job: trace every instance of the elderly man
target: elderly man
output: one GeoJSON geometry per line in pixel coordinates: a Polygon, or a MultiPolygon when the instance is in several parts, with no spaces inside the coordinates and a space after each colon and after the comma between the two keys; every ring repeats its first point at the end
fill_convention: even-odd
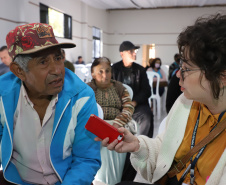
{"type": "Polygon", "coordinates": [[[128,85],[132,88],[133,92],[134,93],[132,102],[135,108],[134,114],[133,115],[133,119],[137,121],[139,125],[140,133],[138,134],[147,135],[152,138],[153,132],[153,115],[149,106],[148,99],[151,95],[151,90],[145,69],[144,68],[144,67],[134,62],[136,59],[136,50],[141,47],[135,45],[129,41],[125,41],[120,45],[119,49],[122,60],[114,64],[113,63],[112,69],[113,79],[114,79],[128,85]]]}
{"type": "Polygon", "coordinates": [[[10,70],[9,66],[12,61],[11,57],[9,56],[7,46],[2,46],[0,49],[0,58],[2,62],[0,65],[0,76],[6,73],[7,72],[11,71],[10,70]]]}
{"type": "MultiPolygon", "coordinates": [[[[113,79],[114,79],[128,85],[132,88],[133,92],[133,97],[132,102],[135,108],[134,113],[132,117],[139,125],[139,134],[146,135],[152,138],[153,134],[153,115],[150,107],[149,106],[148,99],[151,95],[151,90],[145,69],[144,67],[134,62],[136,59],[136,52],[140,47],[135,45],[129,41],[125,41],[120,44],[119,50],[122,60],[112,65],[112,69],[113,79]]],[[[136,172],[131,165],[129,159],[130,153],[128,153],[125,164],[122,177],[122,181],[133,181],[135,177],[136,172]]]]}
{"type": "Polygon", "coordinates": [[[54,35],[52,27],[46,24],[34,23],[17,27],[8,33],[6,40],[10,55],[14,61],[10,65],[11,72],[0,77],[0,123],[1,159],[3,170],[0,174],[0,184],[19,184],[23,185],[34,184],[45,185],[50,184],[61,185],[90,185],[97,171],[100,167],[100,143],[96,143],[93,139],[95,136],[90,133],[86,132],[84,127],[91,113],[92,114],[98,114],[97,109],[94,92],[73,73],[69,70],[64,68],[64,64],[62,58],[61,48],[71,48],[76,46],[71,43],[58,43],[54,35]]]}

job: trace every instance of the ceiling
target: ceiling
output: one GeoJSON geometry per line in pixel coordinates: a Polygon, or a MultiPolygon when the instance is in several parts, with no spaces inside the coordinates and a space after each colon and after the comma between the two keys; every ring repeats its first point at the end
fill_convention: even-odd
{"type": "Polygon", "coordinates": [[[195,7],[222,6],[226,6],[226,0],[81,0],[81,1],[90,6],[95,8],[102,9],[112,10],[121,9],[143,9],[162,8],[171,8],[190,7],[195,7]]]}

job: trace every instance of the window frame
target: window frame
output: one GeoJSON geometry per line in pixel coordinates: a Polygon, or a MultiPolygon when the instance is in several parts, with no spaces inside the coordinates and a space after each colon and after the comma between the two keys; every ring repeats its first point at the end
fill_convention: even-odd
{"type": "MultiPolygon", "coordinates": [[[[49,24],[49,14],[48,9],[50,9],[54,10],[63,14],[64,18],[64,22],[62,24],[64,31],[63,37],[54,35],[60,38],[71,39],[72,41],[72,16],[71,16],[60,11],[46,5],[42,3],[39,3],[40,9],[40,23],[44,23],[49,24]]],[[[53,28],[54,29],[53,25],[51,25],[53,28]]]]}

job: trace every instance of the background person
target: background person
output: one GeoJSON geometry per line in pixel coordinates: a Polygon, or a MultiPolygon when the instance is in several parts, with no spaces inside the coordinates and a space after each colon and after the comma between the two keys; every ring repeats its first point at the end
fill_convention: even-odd
{"type": "Polygon", "coordinates": [[[83,60],[82,56],[78,56],[78,60],[74,63],[77,64],[85,64],[85,62],[83,60]]]}
{"type": "MultiPolygon", "coordinates": [[[[153,60],[150,65],[150,68],[147,69],[147,71],[152,71],[157,72],[160,76],[160,81],[167,81],[165,73],[161,68],[162,63],[160,58],[157,58],[153,59],[153,60]]],[[[159,94],[161,97],[164,92],[165,90],[165,87],[159,87],[159,94]]],[[[156,93],[156,88],[153,88],[153,92],[156,93]]],[[[156,81],[155,77],[154,80],[155,81],[156,81]]]]}
{"type": "Polygon", "coordinates": [[[74,66],[70,61],[66,60],[65,53],[65,52],[62,48],[61,50],[63,57],[64,58],[62,58],[64,62],[64,66],[69,69],[73,72],[75,72],[75,67],[74,66]]]}
{"type": "Polygon", "coordinates": [[[148,67],[149,69],[152,62],[154,59],[155,58],[150,58],[148,62],[147,63],[147,67],[146,65],[145,70],[148,70],[148,67]]]}
{"type": "Polygon", "coordinates": [[[180,70],[178,69],[172,77],[168,85],[166,100],[166,110],[167,114],[168,114],[171,108],[176,100],[181,94],[182,93],[181,88],[179,84],[179,80],[181,80],[177,77],[176,73],[180,70]]]}
{"type": "Polygon", "coordinates": [[[184,168],[168,180],[173,184],[178,184],[178,181],[183,184],[208,185],[226,185],[226,134],[225,129],[213,140],[200,150],[185,164],[181,164],[181,159],[195,146],[207,136],[222,125],[226,118],[226,37],[226,15],[218,14],[207,18],[199,18],[194,25],[187,27],[179,36],[177,41],[182,62],[180,69],[177,75],[183,93],[176,101],[166,119],[166,129],[154,139],[143,136],[136,137],[123,128],[117,129],[124,134],[124,141],[117,144],[117,139],[107,146],[108,138],[103,140],[102,144],[110,150],[115,150],[120,153],[125,152],[132,152],[131,159],[133,165],[141,174],[145,179],[152,183],[156,182],[168,172],[173,162],[178,162],[184,168]],[[187,168],[188,174],[184,173],[187,168]]]}
{"type": "Polygon", "coordinates": [[[3,169],[0,173],[0,185],[15,184],[25,185],[34,184],[45,185],[49,184],[62,185],[77,185],[79,184],[90,185],[93,180],[94,176],[100,167],[100,144],[93,141],[94,135],[85,130],[85,125],[91,114],[98,114],[94,92],[73,73],[69,70],[65,68],[62,58],[61,48],[72,48],[76,45],[72,43],[63,43],[59,44],[54,35],[52,27],[46,24],[38,23],[33,23],[20,26],[9,32],[6,38],[8,48],[12,48],[9,53],[13,61],[10,65],[10,72],[0,77],[0,122],[1,162],[3,169]],[[32,43],[28,45],[28,40],[32,43]]]}
{"type": "MultiPolygon", "coordinates": [[[[87,84],[94,90],[97,103],[101,106],[104,114],[104,120],[110,124],[117,128],[121,127],[125,127],[128,123],[132,121],[132,116],[134,109],[129,93],[126,88],[122,84],[122,83],[111,79],[112,74],[111,71],[111,63],[109,59],[105,57],[101,57],[94,60],[91,67],[92,81],[87,84]]],[[[95,178],[96,180],[94,183],[94,185],[99,184],[96,181],[100,181],[106,184],[110,185],[114,185],[121,181],[122,173],[125,161],[126,154],[119,154],[115,152],[108,151],[105,147],[101,147],[101,157],[102,165],[95,178]]]]}
{"type": "Polygon", "coordinates": [[[169,67],[169,71],[168,80],[170,81],[172,77],[176,72],[179,68],[180,60],[180,56],[177,52],[174,56],[174,61],[169,67]]]}
{"type": "MultiPolygon", "coordinates": [[[[151,96],[151,90],[147,76],[146,71],[144,67],[134,62],[136,59],[136,51],[140,47],[135,45],[129,41],[125,41],[120,45],[119,49],[122,60],[112,65],[112,69],[113,79],[114,79],[128,85],[132,88],[133,92],[133,96],[132,103],[135,108],[134,113],[132,117],[138,123],[139,127],[139,134],[146,135],[152,138],[154,126],[153,121],[153,114],[149,106],[148,98],[151,96]]],[[[130,154],[128,154],[126,160],[123,172],[122,181],[133,181],[136,175],[136,171],[134,169],[131,165],[129,158],[130,154]]]]}
{"type": "Polygon", "coordinates": [[[7,72],[11,71],[10,70],[9,66],[12,61],[11,57],[9,56],[7,46],[2,46],[0,49],[0,58],[2,62],[0,65],[0,76],[6,73],[7,72]]]}

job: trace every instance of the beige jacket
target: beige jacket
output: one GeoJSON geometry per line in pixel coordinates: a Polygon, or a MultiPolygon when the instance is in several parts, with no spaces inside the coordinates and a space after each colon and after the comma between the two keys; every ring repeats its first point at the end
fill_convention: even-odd
{"type": "MultiPolygon", "coordinates": [[[[187,121],[192,103],[192,101],[185,98],[186,97],[182,94],[177,100],[169,113],[167,117],[164,121],[166,121],[166,128],[164,132],[160,134],[154,139],[143,136],[138,136],[140,143],[140,147],[139,151],[132,153],[131,158],[131,162],[134,167],[143,177],[145,179],[152,183],[156,182],[159,179],[169,170],[173,161],[175,155],[182,141],[185,132],[187,121]]],[[[226,185],[226,150],[225,150],[206,184],[207,185],[226,185]]]]}

